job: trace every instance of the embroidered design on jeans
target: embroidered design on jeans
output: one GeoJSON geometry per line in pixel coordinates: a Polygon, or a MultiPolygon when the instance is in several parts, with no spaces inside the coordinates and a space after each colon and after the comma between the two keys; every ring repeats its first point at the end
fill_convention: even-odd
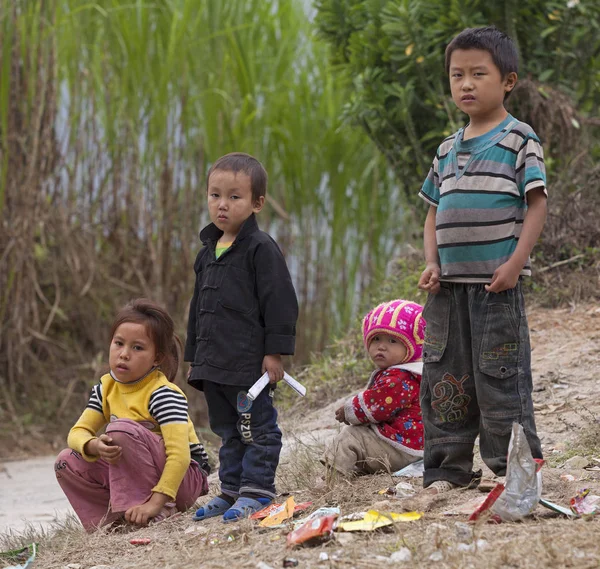
{"type": "Polygon", "coordinates": [[[444,343],[442,339],[435,336],[431,333],[428,333],[426,328],[424,343],[424,349],[430,348],[437,351],[442,351],[444,347],[444,343]]]}
{"type": "Polygon", "coordinates": [[[246,391],[239,391],[237,398],[237,409],[238,413],[242,413],[247,412],[251,409],[252,405],[252,400],[248,399],[246,391]]]}
{"type": "Polygon", "coordinates": [[[252,437],[251,422],[252,414],[249,412],[245,413],[240,413],[240,418],[238,422],[238,429],[242,438],[242,442],[245,444],[249,444],[254,442],[252,437]]]}
{"type": "Polygon", "coordinates": [[[506,343],[501,346],[494,347],[491,351],[487,351],[483,352],[483,360],[495,360],[504,359],[510,356],[510,353],[518,350],[518,343],[506,343]]]}
{"type": "Polygon", "coordinates": [[[466,394],[463,385],[465,381],[470,377],[467,373],[459,380],[449,373],[446,372],[443,376],[441,381],[436,384],[432,389],[432,393],[435,398],[431,404],[432,408],[438,413],[440,421],[444,423],[454,423],[462,421],[466,418],[469,404],[471,400],[470,396],[466,394]]]}
{"type": "Polygon", "coordinates": [[[237,398],[237,410],[239,415],[238,430],[242,438],[242,442],[246,444],[254,443],[252,434],[251,425],[252,413],[250,412],[253,403],[252,400],[248,399],[246,392],[240,391],[237,398]]]}

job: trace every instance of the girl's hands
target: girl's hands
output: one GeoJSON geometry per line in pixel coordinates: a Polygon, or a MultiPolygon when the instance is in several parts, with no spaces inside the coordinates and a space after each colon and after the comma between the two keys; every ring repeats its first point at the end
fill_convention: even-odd
{"type": "Polygon", "coordinates": [[[110,436],[106,434],[102,434],[98,439],[98,455],[107,462],[111,464],[117,464],[121,458],[122,454],[122,447],[113,444],[113,440],[110,436]]]}
{"type": "Polygon", "coordinates": [[[155,492],[154,491],[149,499],[145,503],[134,506],[125,512],[125,518],[127,522],[137,525],[147,525],[150,519],[151,519],[159,514],[164,506],[170,499],[167,495],[155,492]]]}
{"type": "Polygon", "coordinates": [[[103,459],[110,464],[114,464],[118,463],[122,455],[122,447],[113,444],[113,440],[108,434],[103,434],[99,437],[91,440],[86,444],[84,449],[86,453],[92,456],[97,456],[103,459]]]}

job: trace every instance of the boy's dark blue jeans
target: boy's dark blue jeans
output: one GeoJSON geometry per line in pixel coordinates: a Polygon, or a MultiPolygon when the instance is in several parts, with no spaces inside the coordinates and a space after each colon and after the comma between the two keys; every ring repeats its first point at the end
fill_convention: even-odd
{"type": "Polygon", "coordinates": [[[250,493],[275,499],[275,475],[282,446],[282,435],[277,423],[277,412],[273,405],[273,390],[267,386],[253,402],[248,399],[246,389],[238,386],[225,385],[204,381],[203,386],[209,413],[210,427],[222,440],[219,456],[220,463],[219,472],[222,493],[236,498],[241,493],[250,493]]]}
{"type": "Polygon", "coordinates": [[[483,284],[452,283],[442,282],[440,293],[428,296],[423,315],[427,323],[423,353],[424,367],[420,395],[425,434],[424,465],[424,487],[438,480],[445,480],[460,486],[467,486],[477,481],[473,469],[473,447],[478,434],[481,458],[496,475],[505,475],[512,422],[522,424],[534,458],[542,458],[541,446],[536,430],[533,411],[530,343],[521,282],[516,287],[498,294],[486,292],[483,284]]]}

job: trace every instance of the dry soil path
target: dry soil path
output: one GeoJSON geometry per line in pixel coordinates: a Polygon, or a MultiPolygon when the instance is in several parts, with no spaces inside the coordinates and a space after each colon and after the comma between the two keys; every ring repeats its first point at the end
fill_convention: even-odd
{"type": "MultiPolygon", "coordinates": [[[[587,305],[568,309],[531,309],[530,324],[533,350],[532,354],[535,388],[534,398],[539,432],[546,454],[551,453],[554,449],[563,450],[568,442],[591,421],[600,419],[600,391],[597,384],[600,379],[600,307],[587,305]]],[[[20,532],[29,523],[46,527],[58,518],[63,518],[70,509],[53,475],[53,455],[27,460],[0,462],[0,533],[9,531],[20,532]]],[[[339,402],[333,402],[326,407],[312,412],[303,419],[301,429],[286,429],[291,444],[299,439],[306,444],[320,445],[337,432],[337,426],[332,416],[339,402]]]]}

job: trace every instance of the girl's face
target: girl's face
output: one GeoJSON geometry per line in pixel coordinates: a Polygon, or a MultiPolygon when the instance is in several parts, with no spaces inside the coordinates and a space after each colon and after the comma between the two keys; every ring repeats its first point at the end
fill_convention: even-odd
{"type": "Polygon", "coordinates": [[[120,382],[127,383],[134,382],[148,373],[151,369],[159,364],[159,360],[154,343],[148,334],[145,326],[139,323],[125,322],[117,328],[111,342],[109,353],[109,364],[113,373],[120,382]]]}
{"type": "Polygon", "coordinates": [[[391,366],[400,364],[406,359],[407,351],[403,343],[393,336],[383,333],[379,333],[372,337],[369,345],[368,352],[373,362],[381,369],[385,369],[391,366]]]}

